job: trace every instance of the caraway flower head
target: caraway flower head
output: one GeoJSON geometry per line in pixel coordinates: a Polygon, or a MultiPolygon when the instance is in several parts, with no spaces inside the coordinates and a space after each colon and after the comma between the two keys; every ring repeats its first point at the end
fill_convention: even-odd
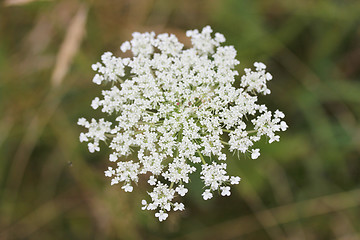
{"type": "Polygon", "coordinates": [[[135,32],[131,41],[124,42],[120,47],[123,52],[132,51],[132,58],[115,57],[110,51],[103,54],[100,62],[91,66],[96,73],[93,82],[108,88],[102,91],[102,96],[94,99],[90,105],[95,109],[100,108],[105,118],[87,120],[81,117],[77,123],[89,131],[80,134],[80,142],[87,142],[90,152],[100,151],[100,146],[109,147],[112,152],[109,156],[110,165],[104,174],[111,179],[111,185],[120,184],[125,192],[133,192],[133,187],[139,180],[139,175],[144,175],[152,189],[147,200],[142,200],[143,210],[156,210],[155,215],[161,221],[166,220],[169,211],[182,211],[186,207],[179,201],[188,191],[187,186],[190,181],[190,175],[196,171],[200,171],[200,177],[204,184],[204,190],[201,194],[204,200],[211,199],[216,192],[224,196],[231,195],[231,186],[240,182],[240,176],[229,176],[227,172],[227,158],[226,151],[248,154],[254,159],[259,157],[260,149],[254,147],[254,143],[258,141],[265,135],[270,143],[280,140],[277,131],[285,131],[288,125],[283,121],[284,115],[279,109],[272,113],[265,105],[257,103],[257,94],[271,94],[266,83],[273,78],[263,63],[255,62],[254,69],[245,69],[245,74],[239,78],[235,67],[240,62],[235,59],[236,51],[233,46],[224,46],[225,38],[221,33],[212,34],[212,29],[208,26],[199,31],[194,29],[185,33],[191,39],[192,47],[185,49],[174,35],[135,32]],[[240,80],[240,87],[233,87],[236,77],[240,80]],[[131,152],[136,152],[137,158],[130,158],[131,152]],[[106,141],[107,145],[101,145],[99,141],[106,141]]]}

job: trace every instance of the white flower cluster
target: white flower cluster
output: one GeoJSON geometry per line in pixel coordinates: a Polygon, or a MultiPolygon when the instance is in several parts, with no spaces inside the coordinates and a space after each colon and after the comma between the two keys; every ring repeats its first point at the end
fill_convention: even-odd
{"type": "Polygon", "coordinates": [[[109,157],[110,162],[117,162],[117,168],[108,167],[105,176],[112,178],[111,184],[123,183],[122,187],[127,193],[133,190],[132,184],[138,182],[140,173],[149,176],[148,183],[154,188],[149,194],[152,202],[142,201],[143,209],[158,211],[154,214],[161,221],[166,219],[170,210],[184,210],[184,204],[173,201],[180,196],[184,196],[189,190],[184,186],[189,183],[189,175],[201,168],[201,178],[204,183],[203,199],[207,200],[213,197],[213,192],[219,191],[223,197],[231,195],[230,186],[240,182],[240,177],[227,175],[225,149],[249,154],[254,160],[260,156],[260,150],[253,145],[264,135],[268,137],[269,143],[280,140],[276,132],[287,130],[283,113],[277,110],[273,113],[264,105],[257,104],[257,94],[270,94],[267,83],[272,77],[263,63],[254,63],[255,70],[245,69],[245,75],[241,76],[240,89],[233,86],[238,72],[233,68],[240,63],[235,59],[236,51],[233,46],[221,46],[225,39],[219,32],[212,37],[212,30],[208,25],[200,32],[196,30],[188,31],[187,36],[191,38],[193,48],[185,49],[174,35],[147,33],[134,33],[132,40],[121,45],[122,52],[132,50],[133,58],[114,57],[109,51],[103,54],[101,63],[94,64],[92,68],[98,72],[93,79],[94,83],[99,84],[111,82],[112,88],[102,91],[102,98],[96,97],[92,102],[91,106],[109,115],[108,121],[103,119],[87,121],[83,118],[79,119],[78,124],[88,129],[87,133],[81,133],[80,142],[88,142],[89,152],[100,151],[99,141],[106,141],[112,152],[109,157]],[[137,160],[128,160],[132,152],[137,152],[137,160]]]}

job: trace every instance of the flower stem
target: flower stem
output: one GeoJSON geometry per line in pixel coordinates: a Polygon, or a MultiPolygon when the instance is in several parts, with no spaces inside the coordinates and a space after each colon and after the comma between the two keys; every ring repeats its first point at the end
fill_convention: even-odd
{"type": "Polygon", "coordinates": [[[203,164],[206,164],[206,162],[203,156],[198,149],[197,152],[199,155],[201,159],[203,164]]]}
{"type": "Polygon", "coordinates": [[[221,130],[224,132],[230,133],[234,131],[233,130],[223,129],[221,130]]]}
{"type": "Polygon", "coordinates": [[[105,133],[105,136],[108,137],[114,137],[118,135],[115,134],[105,133]]]}
{"type": "Polygon", "coordinates": [[[254,133],[258,131],[256,130],[249,130],[251,131],[247,131],[247,133],[254,133]]]}

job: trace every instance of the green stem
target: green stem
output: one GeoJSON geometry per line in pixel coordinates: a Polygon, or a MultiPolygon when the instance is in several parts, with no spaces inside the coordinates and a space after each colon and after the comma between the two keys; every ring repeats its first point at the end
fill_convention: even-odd
{"type": "Polygon", "coordinates": [[[105,136],[108,137],[115,137],[117,135],[115,134],[106,133],[105,136]]]}
{"type": "Polygon", "coordinates": [[[154,114],[154,112],[147,110],[145,110],[146,112],[150,114],[154,114]]]}
{"type": "Polygon", "coordinates": [[[221,130],[224,132],[230,133],[234,131],[233,130],[223,129],[221,130]]]}
{"type": "MultiPolygon", "coordinates": [[[[230,133],[234,131],[235,130],[222,129],[223,133],[224,132],[230,133]]],[[[249,133],[254,133],[258,131],[256,130],[250,130],[245,132],[249,133]]]]}
{"type": "Polygon", "coordinates": [[[206,162],[203,156],[198,149],[197,152],[199,155],[201,159],[203,164],[206,164],[206,162]]]}
{"type": "Polygon", "coordinates": [[[254,133],[258,131],[256,130],[249,130],[251,131],[247,131],[247,133],[254,133]]]}
{"type": "Polygon", "coordinates": [[[140,130],[142,131],[135,131],[135,135],[141,133],[145,132],[145,130],[140,130]]]}

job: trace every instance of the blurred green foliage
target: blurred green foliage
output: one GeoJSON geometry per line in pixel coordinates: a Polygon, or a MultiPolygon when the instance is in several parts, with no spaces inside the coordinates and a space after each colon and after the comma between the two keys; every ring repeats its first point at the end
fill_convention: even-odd
{"type": "Polygon", "coordinates": [[[0,239],[360,239],[360,77],[360,0],[258,0],[204,0],[192,1],[150,0],[95,1],[65,0],[61,1],[5,0],[0,8],[0,239]],[[89,154],[85,145],[79,143],[78,136],[81,130],[76,124],[78,117],[95,115],[89,106],[91,99],[99,93],[99,89],[91,83],[93,73],[90,67],[104,51],[112,51],[117,55],[121,55],[118,47],[136,31],[172,32],[185,42],[185,30],[199,28],[209,24],[227,37],[227,43],[235,46],[240,62],[239,71],[257,61],[265,62],[274,78],[270,84],[272,94],[261,99],[274,109],[278,108],[284,111],[290,129],[281,135],[281,142],[269,145],[265,140],[261,142],[262,154],[258,161],[243,157],[228,160],[229,173],[242,175],[243,182],[236,187],[229,198],[218,197],[206,202],[200,197],[201,183],[194,178],[184,202],[188,209],[183,213],[172,213],[166,223],[159,223],[151,213],[140,211],[140,202],[146,195],[147,184],[141,179],[133,194],[127,194],[116,187],[111,187],[103,172],[107,164],[106,153],[89,154]]]}

